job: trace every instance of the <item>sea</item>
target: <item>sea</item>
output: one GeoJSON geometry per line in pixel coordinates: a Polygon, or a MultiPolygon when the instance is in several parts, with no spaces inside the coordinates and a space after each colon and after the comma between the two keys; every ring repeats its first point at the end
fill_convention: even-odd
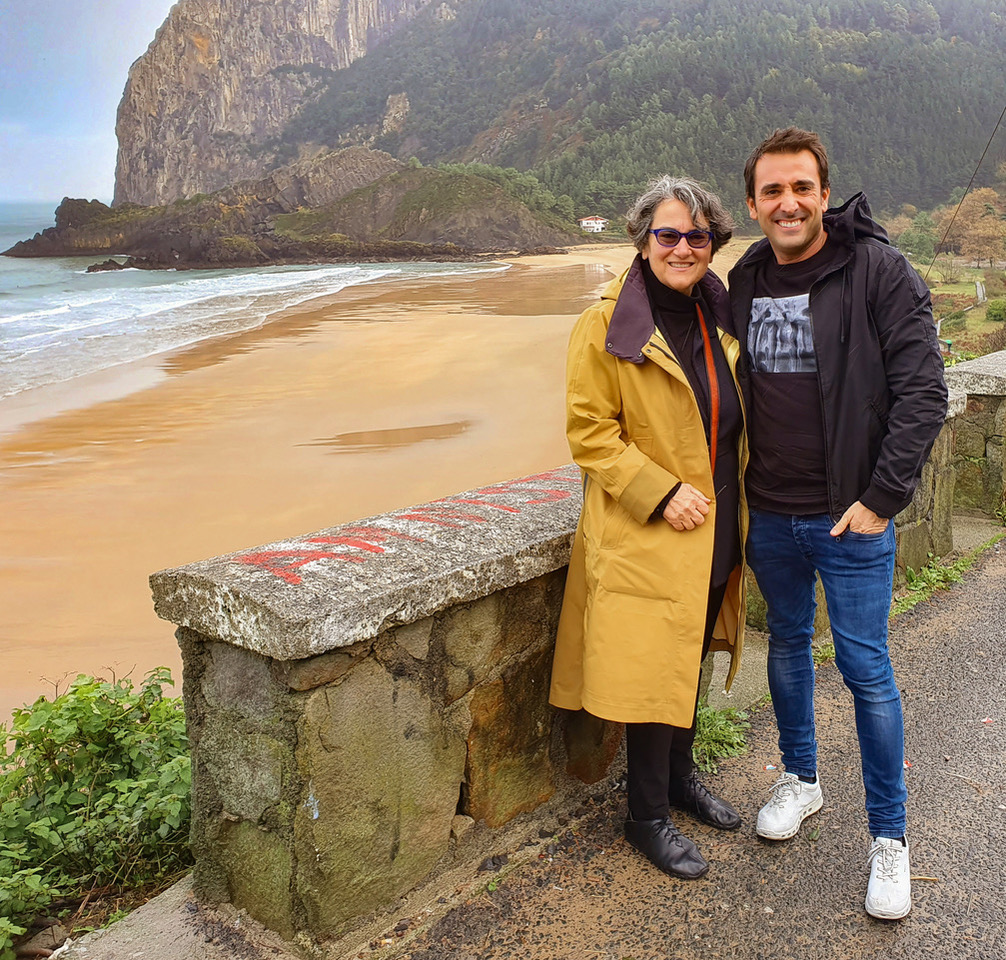
{"type": "MultiPolygon", "coordinates": [[[[507,269],[502,263],[442,263],[430,262],[290,265],[237,269],[187,270],[125,270],[87,274],[86,267],[107,258],[103,255],[65,258],[0,258],[0,399],[178,349],[212,338],[233,334],[262,326],[276,313],[317,297],[331,296],[348,287],[377,281],[414,280],[447,276],[479,276],[507,269]]],[[[54,224],[54,203],[0,203],[0,252],[54,224]]]]}

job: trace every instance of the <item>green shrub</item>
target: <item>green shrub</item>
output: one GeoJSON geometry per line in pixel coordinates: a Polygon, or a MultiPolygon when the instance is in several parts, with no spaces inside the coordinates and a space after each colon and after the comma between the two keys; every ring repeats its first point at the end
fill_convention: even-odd
{"type": "Polygon", "coordinates": [[[53,901],[100,886],[121,889],[157,883],[180,873],[191,863],[188,841],[191,778],[187,736],[180,698],[164,697],[163,685],[172,683],[168,669],[162,668],[149,673],[137,693],[128,677],[112,682],[80,675],[66,692],[50,701],[40,697],[30,708],[15,710],[9,730],[1,723],[5,749],[0,756],[0,960],[13,959],[13,938],[23,933],[31,919],[53,901]]]}
{"type": "Polygon", "coordinates": [[[748,714],[729,707],[720,711],[710,707],[704,700],[698,705],[695,738],[693,744],[693,758],[698,769],[705,772],[717,772],[719,760],[744,755],[747,750],[745,731],[750,725],[747,721],[748,714]]]}
{"type": "Polygon", "coordinates": [[[986,309],[986,319],[990,321],[997,321],[1001,322],[1006,321],[1006,300],[998,299],[988,301],[986,309]]]}

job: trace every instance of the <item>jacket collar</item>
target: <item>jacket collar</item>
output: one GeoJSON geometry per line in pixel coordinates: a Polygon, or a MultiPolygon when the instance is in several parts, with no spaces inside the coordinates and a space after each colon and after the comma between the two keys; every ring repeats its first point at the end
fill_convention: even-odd
{"type": "MultiPolygon", "coordinates": [[[[615,300],[606,338],[606,351],[613,356],[638,364],[644,361],[642,350],[654,334],[655,326],[642,269],[642,258],[638,253],[624,275],[610,283],[602,293],[602,299],[615,300]]],[[[697,284],[704,305],[711,314],[716,325],[733,334],[726,290],[721,280],[710,270],[697,284]]]]}

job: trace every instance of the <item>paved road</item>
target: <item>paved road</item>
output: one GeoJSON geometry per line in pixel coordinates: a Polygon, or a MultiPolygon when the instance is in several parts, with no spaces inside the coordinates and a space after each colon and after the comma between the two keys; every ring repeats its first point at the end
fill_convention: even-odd
{"type": "Polygon", "coordinates": [[[863,910],[869,845],[851,699],[833,663],[818,670],[817,708],[824,807],[793,840],[774,844],[755,837],[752,824],[775,774],[764,767],[778,761],[771,708],[760,710],[752,722],[749,757],[727,763],[713,780],[717,789],[736,802],[746,821],[737,835],[720,835],[682,815],[678,821],[713,864],[706,879],[687,883],[663,877],[620,839],[625,799],[615,793],[591,803],[596,809],[575,835],[561,835],[554,856],[514,871],[494,891],[452,912],[410,946],[410,960],[625,960],[709,960],[714,957],[735,960],[853,960],[870,957],[1006,960],[1006,607],[1006,544],[989,552],[965,582],[895,621],[890,641],[905,709],[914,910],[902,923],[872,920],[863,910]]]}

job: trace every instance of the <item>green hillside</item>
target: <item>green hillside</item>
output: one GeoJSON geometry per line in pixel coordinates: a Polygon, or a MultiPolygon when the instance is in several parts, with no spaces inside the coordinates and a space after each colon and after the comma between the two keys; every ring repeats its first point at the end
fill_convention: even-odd
{"type": "MultiPolygon", "coordinates": [[[[363,141],[405,160],[479,162],[533,172],[556,197],[571,196],[577,213],[618,214],[647,178],[668,171],[693,174],[711,183],[739,213],[742,208],[741,166],[751,146],[775,127],[795,123],[819,130],[829,145],[834,161],[833,196],[836,201],[865,186],[876,209],[896,210],[904,201],[929,208],[965,184],[1001,110],[1006,89],[1006,0],[834,0],[830,2],[705,0],[452,0],[433,4],[391,40],[346,69],[326,75],[321,94],[303,106],[271,149],[282,159],[294,156],[302,144],[345,145],[363,141]],[[409,107],[400,123],[383,124],[388,98],[405,94],[409,107]]],[[[1006,132],[993,145],[984,183],[1006,155],[1006,132]]]]}

